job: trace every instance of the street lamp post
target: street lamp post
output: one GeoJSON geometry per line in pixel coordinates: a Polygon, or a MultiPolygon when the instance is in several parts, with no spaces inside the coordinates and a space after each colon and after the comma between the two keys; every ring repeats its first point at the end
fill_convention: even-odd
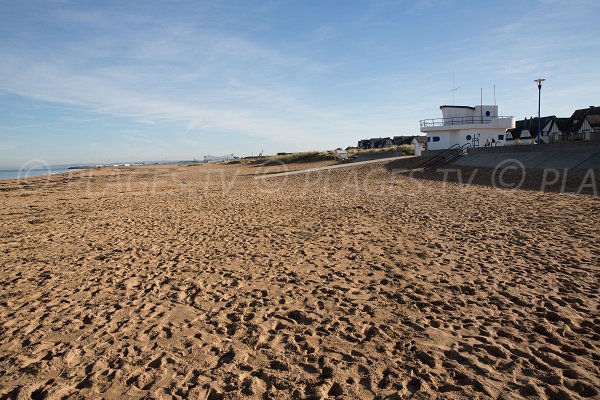
{"type": "Polygon", "coordinates": [[[533,81],[537,83],[538,89],[538,129],[537,140],[537,144],[541,144],[541,93],[542,83],[546,80],[542,78],[539,78],[533,81]]]}

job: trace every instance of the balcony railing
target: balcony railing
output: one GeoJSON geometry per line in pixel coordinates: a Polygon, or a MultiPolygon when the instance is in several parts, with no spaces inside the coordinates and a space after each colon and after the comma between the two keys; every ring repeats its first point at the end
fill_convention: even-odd
{"type": "Polygon", "coordinates": [[[511,116],[471,116],[467,117],[454,117],[446,118],[430,119],[420,120],[420,128],[431,127],[437,127],[458,125],[477,124],[487,124],[491,123],[495,119],[499,119],[514,118],[511,116]]]}

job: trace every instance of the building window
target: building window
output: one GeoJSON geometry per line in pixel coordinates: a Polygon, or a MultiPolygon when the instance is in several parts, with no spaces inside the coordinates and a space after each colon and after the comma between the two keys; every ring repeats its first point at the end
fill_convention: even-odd
{"type": "Polygon", "coordinates": [[[491,115],[490,111],[486,111],[485,115],[486,113],[486,116],[490,117],[489,116],[491,115]]]}
{"type": "Polygon", "coordinates": [[[466,139],[467,141],[471,141],[472,140],[472,136],[470,135],[466,135],[466,139]]]}
{"type": "Polygon", "coordinates": [[[428,136],[427,138],[427,142],[431,142],[431,137],[428,136]]]}
{"type": "Polygon", "coordinates": [[[438,142],[440,141],[440,137],[438,136],[433,136],[433,142],[438,142]]]}
{"type": "Polygon", "coordinates": [[[498,134],[498,140],[504,140],[504,134],[498,134]]]}

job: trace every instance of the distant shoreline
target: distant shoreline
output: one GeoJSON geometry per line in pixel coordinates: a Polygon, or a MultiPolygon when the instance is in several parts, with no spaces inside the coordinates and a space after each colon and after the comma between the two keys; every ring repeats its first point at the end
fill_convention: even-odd
{"type": "Polygon", "coordinates": [[[0,180],[7,180],[24,179],[31,178],[40,177],[48,175],[54,175],[64,173],[69,173],[76,172],[76,170],[68,168],[61,168],[59,169],[36,169],[27,171],[15,170],[0,170],[0,180]]]}
{"type": "Polygon", "coordinates": [[[50,175],[54,175],[64,173],[70,173],[85,170],[120,167],[138,166],[145,165],[141,163],[123,163],[116,165],[72,165],[50,166],[47,168],[37,168],[29,170],[19,169],[0,169],[0,180],[5,180],[24,179],[50,175]]]}

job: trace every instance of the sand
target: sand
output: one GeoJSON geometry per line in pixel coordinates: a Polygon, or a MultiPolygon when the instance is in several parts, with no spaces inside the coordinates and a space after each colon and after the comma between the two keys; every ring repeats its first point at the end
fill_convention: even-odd
{"type": "Polygon", "coordinates": [[[379,165],[315,174],[255,179],[273,169],[242,166],[157,166],[95,170],[18,182],[0,181],[0,398],[20,399],[137,398],[249,399],[330,398],[359,399],[565,399],[598,398],[600,389],[600,199],[596,196],[499,189],[478,185],[443,184],[431,179],[416,181],[379,165]]]}

